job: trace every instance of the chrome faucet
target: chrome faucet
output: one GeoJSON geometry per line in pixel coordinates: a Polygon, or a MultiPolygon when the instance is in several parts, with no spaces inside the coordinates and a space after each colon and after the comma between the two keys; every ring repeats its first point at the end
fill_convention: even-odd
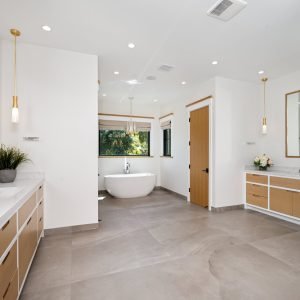
{"type": "Polygon", "coordinates": [[[126,174],[130,174],[130,163],[128,162],[127,161],[124,169],[124,173],[126,174]]]}

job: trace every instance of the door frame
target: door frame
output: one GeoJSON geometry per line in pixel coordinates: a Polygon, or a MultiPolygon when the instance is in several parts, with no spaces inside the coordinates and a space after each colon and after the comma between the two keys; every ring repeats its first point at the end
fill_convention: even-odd
{"type": "MultiPolygon", "coordinates": [[[[191,112],[202,108],[208,106],[209,108],[209,167],[209,197],[208,210],[211,211],[211,208],[214,202],[213,184],[214,176],[214,164],[213,160],[214,152],[214,110],[213,97],[211,96],[198,101],[191,105],[186,106],[187,110],[188,120],[189,120],[191,112]]],[[[187,163],[188,171],[188,182],[187,193],[188,196],[186,201],[190,202],[190,194],[189,190],[190,186],[190,171],[189,167],[190,161],[190,146],[188,143],[188,165],[187,163]]],[[[188,141],[190,141],[190,122],[188,122],[188,141]]]]}

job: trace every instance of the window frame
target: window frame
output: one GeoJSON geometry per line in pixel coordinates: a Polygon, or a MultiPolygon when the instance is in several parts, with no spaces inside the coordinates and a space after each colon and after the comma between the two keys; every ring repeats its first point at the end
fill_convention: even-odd
{"type": "Polygon", "coordinates": [[[173,148],[174,134],[174,114],[172,113],[169,114],[159,119],[160,124],[160,149],[161,157],[172,158],[173,158],[173,152],[174,146],[173,148]],[[166,155],[165,151],[164,138],[164,130],[166,130],[166,128],[163,128],[163,123],[170,121],[170,155],[166,155]]]}
{"type": "Polygon", "coordinates": [[[166,157],[171,157],[172,155],[172,128],[167,128],[169,129],[163,129],[163,156],[166,157]]]}

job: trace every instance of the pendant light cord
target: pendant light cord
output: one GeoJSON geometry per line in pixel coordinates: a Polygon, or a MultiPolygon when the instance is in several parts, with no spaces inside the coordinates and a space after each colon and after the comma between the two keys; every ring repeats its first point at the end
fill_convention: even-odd
{"type": "Polygon", "coordinates": [[[16,40],[17,38],[15,34],[14,39],[14,96],[16,96],[17,92],[17,84],[16,71],[17,59],[16,44],[16,40]]]}

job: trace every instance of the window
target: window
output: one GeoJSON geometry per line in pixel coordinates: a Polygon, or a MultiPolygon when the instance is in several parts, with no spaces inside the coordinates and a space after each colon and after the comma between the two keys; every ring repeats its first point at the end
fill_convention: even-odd
{"type": "Polygon", "coordinates": [[[149,123],[136,122],[136,133],[132,134],[127,134],[126,131],[127,121],[104,120],[100,120],[99,125],[99,156],[150,156],[150,134],[151,124],[149,123]]]}
{"type": "Polygon", "coordinates": [[[171,128],[167,129],[163,129],[163,156],[171,156],[171,128]]]}
{"type": "Polygon", "coordinates": [[[161,155],[165,157],[172,157],[172,151],[171,153],[172,147],[171,148],[172,141],[172,130],[171,126],[172,124],[171,120],[172,116],[168,116],[169,118],[160,121],[161,133],[162,142],[161,155]]]}

